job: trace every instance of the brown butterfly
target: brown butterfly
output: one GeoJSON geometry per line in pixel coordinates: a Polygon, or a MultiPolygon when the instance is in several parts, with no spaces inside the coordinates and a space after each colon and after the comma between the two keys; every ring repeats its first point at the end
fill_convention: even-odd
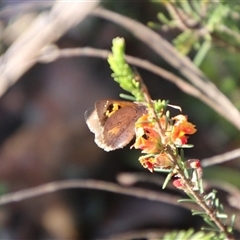
{"type": "Polygon", "coordinates": [[[95,104],[95,109],[90,109],[85,112],[85,119],[87,124],[89,128],[95,135],[95,141],[98,146],[106,151],[111,151],[116,149],[121,148],[128,144],[134,136],[134,127],[135,123],[141,116],[147,112],[146,108],[147,107],[140,103],[135,103],[126,101],[110,100],[98,100],[95,104]]]}

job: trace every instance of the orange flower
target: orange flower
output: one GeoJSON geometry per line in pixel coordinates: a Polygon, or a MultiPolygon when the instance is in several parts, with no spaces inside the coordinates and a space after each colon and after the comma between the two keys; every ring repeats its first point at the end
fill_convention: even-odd
{"type": "Polygon", "coordinates": [[[145,114],[136,121],[135,125],[136,141],[132,147],[142,150],[142,154],[143,153],[149,154],[138,158],[143,167],[149,169],[149,171],[153,172],[155,168],[172,168],[174,167],[167,154],[165,151],[167,145],[175,149],[177,145],[183,145],[187,143],[188,134],[192,134],[196,132],[195,126],[187,121],[187,117],[183,115],[178,115],[171,119],[175,121],[173,125],[172,122],[166,115],[162,115],[159,120],[161,127],[161,137],[158,131],[159,130],[157,124],[151,116],[147,114],[145,114]]]}
{"type": "Polygon", "coordinates": [[[165,152],[149,157],[143,156],[139,158],[139,160],[143,167],[148,169],[149,171],[153,172],[154,170],[154,168],[159,168],[164,169],[171,168],[173,166],[169,158],[165,152]]]}
{"type": "Polygon", "coordinates": [[[161,146],[162,146],[160,137],[157,131],[155,130],[154,129],[154,124],[151,122],[147,121],[147,115],[144,115],[136,122],[135,127],[136,136],[136,140],[133,146],[131,146],[137,149],[141,149],[142,151],[142,153],[157,153],[161,150],[161,146]]]}
{"type": "Polygon", "coordinates": [[[146,114],[142,116],[137,120],[137,122],[135,124],[135,128],[146,127],[146,126],[149,127],[154,127],[154,125],[150,120],[149,122],[149,118],[148,120],[149,116],[150,115],[146,114]]]}
{"type": "Polygon", "coordinates": [[[161,142],[159,134],[153,129],[148,127],[143,127],[145,128],[138,128],[136,131],[136,140],[134,145],[133,146],[134,148],[143,150],[142,151],[142,153],[156,153],[160,151],[161,146],[161,142]]]}
{"type": "Polygon", "coordinates": [[[173,126],[173,129],[171,134],[173,142],[178,145],[183,145],[187,143],[187,138],[189,137],[185,135],[188,134],[193,134],[196,132],[195,125],[194,125],[187,121],[187,117],[183,115],[178,115],[171,119],[175,120],[175,122],[173,126]]]}

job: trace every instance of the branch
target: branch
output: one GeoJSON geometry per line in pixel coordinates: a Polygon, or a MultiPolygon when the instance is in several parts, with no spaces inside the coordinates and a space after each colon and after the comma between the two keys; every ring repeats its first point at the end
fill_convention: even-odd
{"type": "Polygon", "coordinates": [[[44,13],[40,14],[26,31],[18,37],[15,41],[9,48],[4,55],[1,56],[0,61],[0,97],[5,93],[7,89],[11,86],[29,69],[35,64],[39,54],[42,48],[60,38],[66,31],[74,26],[83,20],[89,13],[98,3],[98,1],[90,2],[60,2],[56,1],[49,13],[44,13]]]}
{"type": "MultiPolygon", "coordinates": [[[[211,102],[211,100],[203,95],[199,90],[185,81],[181,78],[170,72],[146,60],[143,60],[139,58],[128,55],[125,55],[126,60],[129,64],[140,67],[158,75],[173,83],[177,86],[184,92],[195,97],[199,99],[210,106],[216,102],[211,102]]],[[[42,63],[46,63],[51,62],[59,58],[80,57],[84,56],[91,57],[98,57],[103,59],[107,59],[109,54],[111,54],[111,52],[107,50],[96,49],[96,48],[85,47],[83,48],[66,49],[62,49],[54,48],[48,49],[39,56],[38,61],[42,63]]]]}
{"type": "Polygon", "coordinates": [[[213,156],[213,157],[203,159],[201,162],[201,165],[204,167],[213,166],[211,165],[221,164],[221,163],[229,161],[234,159],[240,157],[240,148],[234,150],[227,152],[226,152],[222,154],[213,156]]]}
{"type": "Polygon", "coordinates": [[[22,14],[32,12],[39,12],[45,10],[46,10],[54,5],[54,1],[40,1],[42,2],[34,1],[31,2],[29,1],[25,2],[20,2],[17,4],[9,5],[0,9],[0,17],[6,19],[8,19],[18,14],[22,14]]]}
{"type": "Polygon", "coordinates": [[[195,204],[189,203],[180,206],[178,202],[178,197],[168,194],[155,192],[155,191],[132,187],[127,188],[114,183],[107,182],[98,180],[92,180],[64,180],[60,181],[52,182],[35,187],[18,191],[13,193],[3,194],[0,198],[0,205],[8,204],[14,202],[20,201],[31,198],[36,197],[41,195],[55,192],[60,190],[76,188],[80,188],[100,190],[121,194],[136,197],[145,199],[153,201],[163,202],[174,205],[179,207],[183,207],[191,210],[195,204]]]}

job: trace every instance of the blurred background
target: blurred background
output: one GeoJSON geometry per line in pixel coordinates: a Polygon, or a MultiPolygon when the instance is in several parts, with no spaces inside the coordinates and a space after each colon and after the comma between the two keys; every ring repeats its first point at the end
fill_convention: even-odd
{"type": "MultiPolygon", "coordinates": [[[[123,172],[146,173],[151,179],[151,173],[141,167],[137,160],[141,152],[130,150],[128,146],[122,149],[107,153],[95,145],[94,136],[88,129],[84,119],[84,111],[93,107],[96,100],[104,98],[119,99],[119,94],[124,91],[111,79],[111,71],[106,60],[92,57],[61,58],[48,64],[36,64],[19,79],[4,95],[0,100],[0,192],[5,193],[20,190],[57,180],[74,179],[94,179],[115,182],[118,174],[123,172]]],[[[197,217],[191,217],[191,212],[168,204],[95,190],[73,189],[57,192],[2,206],[0,210],[0,239],[105,239],[125,232],[152,229],[162,230],[198,228],[201,222],[197,217]]],[[[191,122],[197,126],[198,132],[189,139],[194,147],[185,151],[186,158],[196,158],[201,159],[223,153],[238,147],[240,142],[239,132],[229,123],[207,106],[198,100],[186,95],[173,84],[145,70],[138,69],[150,92],[153,99],[167,99],[172,104],[181,106],[191,122]]],[[[113,38],[119,36],[125,38],[127,54],[148,60],[168,70],[175,71],[149,48],[124,29],[108,21],[89,15],[85,20],[70,30],[55,43],[60,48],[92,47],[110,50],[113,38]]],[[[201,68],[209,78],[239,106],[239,55],[219,47],[211,50],[201,68]]],[[[1,52],[5,52],[11,44],[31,23],[38,14],[51,8],[50,3],[30,4],[27,8],[28,1],[6,3],[1,3],[0,21],[1,35],[1,52]],[[21,8],[22,3],[25,7],[21,8]]],[[[150,21],[157,22],[157,13],[166,11],[163,5],[147,1],[132,2],[128,1],[102,2],[103,7],[127,16],[145,24],[150,21]]],[[[207,168],[204,176],[224,180],[227,173],[231,178],[231,182],[239,186],[239,159],[220,167],[207,168]]],[[[171,31],[155,30],[170,41],[180,33],[176,29],[171,31]]],[[[161,192],[161,187],[148,182],[136,184],[140,187],[144,187],[161,192]]],[[[190,57],[195,54],[192,50],[190,57]]]]}

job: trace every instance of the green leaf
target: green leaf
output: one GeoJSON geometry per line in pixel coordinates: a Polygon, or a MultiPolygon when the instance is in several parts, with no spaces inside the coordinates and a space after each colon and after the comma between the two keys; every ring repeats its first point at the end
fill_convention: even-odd
{"type": "Polygon", "coordinates": [[[202,219],[212,228],[211,231],[214,230],[214,231],[218,231],[218,229],[216,225],[212,222],[208,216],[207,217],[202,219]]]}
{"type": "Polygon", "coordinates": [[[121,93],[119,96],[124,99],[131,101],[136,101],[136,100],[133,96],[121,93]]]}
{"type": "Polygon", "coordinates": [[[172,170],[167,176],[163,184],[162,189],[166,189],[165,188],[172,177],[172,170]]]}
{"type": "Polygon", "coordinates": [[[192,215],[195,216],[196,215],[205,216],[208,214],[205,212],[198,212],[194,210],[192,210],[192,215]]]}
{"type": "Polygon", "coordinates": [[[184,148],[193,148],[195,146],[192,144],[185,144],[183,145],[179,145],[179,147],[184,148]]]}
{"type": "Polygon", "coordinates": [[[196,203],[196,200],[192,199],[179,199],[178,202],[192,202],[196,203]]]}
{"type": "Polygon", "coordinates": [[[160,29],[161,27],[161,25],[160,24],[149,21],[147,24],[147,26],[153,29],[160,29]]]}
{"type": "Polygon", "coordinates": [[[216,194],[217,192],[218,191],[214,190],[213,191],[206,195],[206,197],[204,199],[205,201],[211,198],[214,199],[216,198],[216,194]]]}
{"type": "Polygon", "coordinates": [[[217,217],[222,219],[226,219],[228,216],[225,214],[221,213],[217,213],[217,217]]]}
{"type": "Polygon", "coordinates": [[[158,168],[154,168],[154,171],[159,172],[168,173],[172,171],[169,169],[158,168]]]}
{"type": "Polygon", "coordinates": [[[187,31],[183,32],[174,39],[173,42],[175,46],[183,55],[187,55],[191,50],[194,44],[198,41],[198,37],[197,36],[194,32],[195,31],[189,30],[185,30],[187,31]]]}
{"type": "Polygon", "coordinates": [[[202,63],[209,51],[212,45],[211,41],[207,40],[206,39],[203,43],[195,56],[193,61],[195,65],[199,67],[199,65],[200,67],[202,63]]]}
{"type": "Polygon", "coordinates": [[[234,215],[236,214],[232,215],[231,219],[231,223],[230,228],[233,229],[235,223],[236,215],[234,215]]]}
{"type": "Polygon", "coordinates": [[[160,13],[157,14],[157,17],[159,21],[167,25],[171,22],[170,21],[164,14],[160,12],[160,13]]]}

